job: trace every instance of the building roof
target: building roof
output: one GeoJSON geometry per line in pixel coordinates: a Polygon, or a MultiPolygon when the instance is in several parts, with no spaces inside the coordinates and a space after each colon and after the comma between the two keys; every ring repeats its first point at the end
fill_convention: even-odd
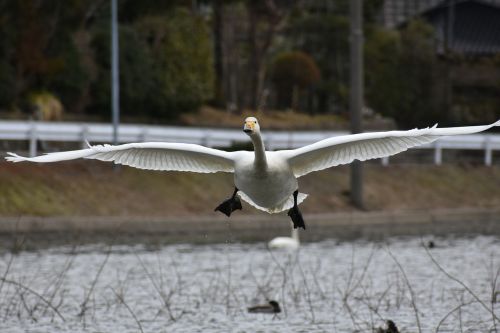
{"type": "Polygon", "coordinates": [[[424,11],[436,6],[440,4],[444,0],[422,0],[418,1],[410,0],[384,0],[383,6],[381,12],[380,18],[384,26],[388,28],[394,28],[398,26],[412,17],[419,14],[424,11]]]}
{"type": "Polygon", "coordinates": [[[443,54],[448,50],[452,52],[472,56],[489,55],[500,53],[500,5],[491,1],[471,0],[457,0],[453,1],[445,1],[421,13],[420,16],[429,22],[435,29],[438,43],[437,48],[438,53],[443,54]]]}
{"type": "MultiPolygon", "coordinates": [[[[385,0],[380,14],[380,18],[384,26],[390,28],[394,28],[402,24],[410,18],[441,6],[446,6],[451,1],[455,2],[455,5],[463,1],[460,0],[385,0]]],[[[500,6],[500,0],[483,0],[480,2],[500,6]]]]}

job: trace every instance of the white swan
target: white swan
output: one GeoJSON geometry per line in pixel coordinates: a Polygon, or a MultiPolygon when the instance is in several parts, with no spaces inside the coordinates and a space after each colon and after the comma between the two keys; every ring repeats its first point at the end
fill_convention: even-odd
{"type": "Polygon", "coordinates": [[[291,236],[292,237],[278,237],[274,238],[268,243],[268,247],[271,249],[280,249],[295,250],[299,248],[300,244],[299,236],[299,232],[297,228],[294,228],[292,223],[291,236]]]}
{"type": "Polygon", "coordinates": [[[54,162],[82,158],[109,161],[143,169],[185,171],[205,173],[222,172],[234,172],[235,189],[233,195],[215,209],[229,216],[235,209],[241,209],[241,204],[237,194],[244,200],[258,209],[271,213],[276,213],[289,209],[288,213],[294,224],[294,228],[301,227],[305,229],[305,225],[297,205],[303,201],[307,195],[298,192],[297,178],[312,172],[351,162],[356,159],[361,161],[393,155],[413,147],[430,143],[443,136],[477,133],[500,125],[500,121],[490,125],[464,127],[415,129],[407,131],[394,131],[365,133],[333,137],[294,150],[266,151],[260,132],[260,127],[256,118],[249,117],[245,119],[243,131],[250,137],[254,147],[254,152],[243,151],[229,152],[208,148],[195,144],[150,142],[146,143],[133,143],[114,146],[107,145],[91,146],[86,149],[53,153],[31,158],[9,153],[8,161],[54,162]]]}

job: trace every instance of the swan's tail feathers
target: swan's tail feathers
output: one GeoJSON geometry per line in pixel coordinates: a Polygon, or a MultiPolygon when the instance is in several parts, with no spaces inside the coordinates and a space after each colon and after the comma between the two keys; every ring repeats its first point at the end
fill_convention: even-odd
{"type": "MultiPolygon", "coordinates": [[[[266,212],[270,214],[279,213],[286,210],[291,209],[294,205],[294,199],[292,194],[285,200],[280,204],[274,207],[263,207],[256,204],[253,200],[240,190],[238,193],[241,199],[242,199],[254,207],[258,209],[266,212]]],[[[297,199],[297,206],[306,199],[309,194],[299,193],[297,199]]]]}
{"type": "Polygon", "coordinates": [[[20,156],[16,154],[11,152],[7,152],[8,156],[9,154],[10,156],[5,157],[6,160],[10,162],[19,162],[28,160],[28,158],[20,156]]]}

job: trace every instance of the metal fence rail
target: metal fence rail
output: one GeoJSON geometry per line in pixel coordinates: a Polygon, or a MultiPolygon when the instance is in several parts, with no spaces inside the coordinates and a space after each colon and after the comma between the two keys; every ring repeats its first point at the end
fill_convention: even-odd
{"type": "MultiPolygon", "coordinates": [[[[112,126],[110,124],[98,123],[41,122],[19,121],[0,121],[0,140],[6,140],[29,141],[29,153],[31,157],[37,155],[37,141],[81,142],[82,146],[86,146],[86,141],[93,143],[107,143],[113,140],[112,126]]],[[[118,143],[154,141],[194,143],[210,147],[228,148],[237,143],[248,142],[247,136],[240,130],[236,129],[202,128],[165,126],[158,126],[135,124],[124,124],[119,127],[118,143]]],[[[484,161],[485,165],[491,165],[493,160],[493,151],[500,151],[500,135],[490,134],[477,134],[473,135],[445,137],[432,144],[416,147],[420,149],[434,149],[434,164],[442,164],[442,153],[443,149],[464,150],[475,150],[484,151],[484,161]]],[[[263,136],[269,150],[297,148],[329,137],[348,134],[346,131],[264,131],[263,136]]],[[[383,158],[381,163],[385,165],[389,163],[389,158],[383,158]]]]}

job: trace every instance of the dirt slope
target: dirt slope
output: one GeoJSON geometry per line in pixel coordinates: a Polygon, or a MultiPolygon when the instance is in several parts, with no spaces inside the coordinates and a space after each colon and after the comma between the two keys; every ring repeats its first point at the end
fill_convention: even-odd
{"type": "MultiPolygon", "coordinates": [[[[126,167],[114,170],[110,164],[94,161],[79,161],[40,165],[25,163],[15,164],[0,162],[0,216],[32,215],[37,216],[177,216],[204,214],[209,217],[215,206],[232,192],[232,176],[228,174],[201,175],[190,173],[172,173],[139,170],[126,167]]],[[[365,194],[367,210],[417,210],[421,209],[478,207],[487,208],[500,206],[500,167],[428,166],[395,166],[383,167],[376,164],[366,164],[365,194]]],[[[346,166],[308,175],[300,179],[301,191],[311,194],[301,207],[305,213],[339,212],[353,210],[348,198],[349,170],[346,166]]],[[[242,214],[262,214],[245,203],[242,214]]]]}

